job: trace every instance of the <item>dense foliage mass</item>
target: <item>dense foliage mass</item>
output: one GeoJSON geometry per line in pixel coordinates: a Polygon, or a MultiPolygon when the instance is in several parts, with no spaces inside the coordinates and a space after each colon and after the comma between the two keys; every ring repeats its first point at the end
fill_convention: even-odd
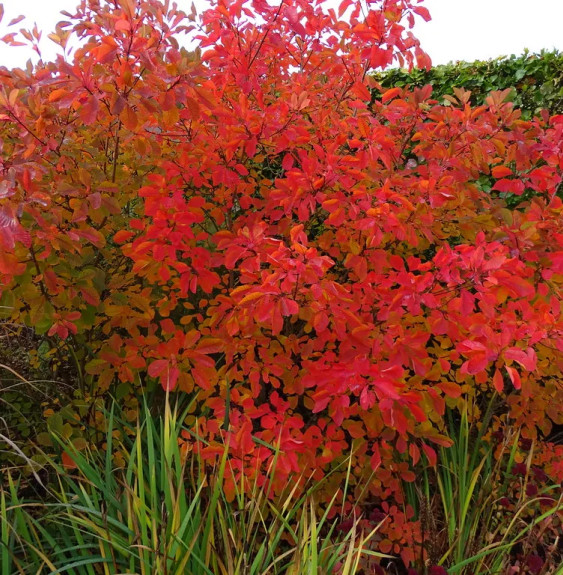
{"type": "MultiPolygon", "coordinates": [[[[76,53],[26,70],[0,70],[0,303],[12,322],[29,326],[47,342],[46,357],[72,358],[82,398],[97,397],[117,387],[120,396],[158,381],[164,390],[193,394],[193,432],[209,443],[202,455],[214,461],[228,441],[235,478],[265,483],[265,469],[276,459],[275,486],[282,488],[291,472],[319,478],[350,456],[351,482],[394,518],[382,548],[414,559],[408,543],[418,536],[404,502],[402,483],[415,480],[413,468],[422,458],[435,465],[435,446],[449,446],[443,414],[469,401],[475,421],[491,395],[497,400],[490,427],[501,435],[505,425],[520,426],[525,440],[549,435],[553,422],[562,423],[562,365],[563,203],[558,193],[563,165],[563,115],[524,120],[503,91],[490,94],[483,105],[471,107],[469,93],[458,88],[440,105],[429,86],[409,90],[394,86],[372,102],[370,89],[379,87],[369,73],[392,64],[428,66],[430,62],[409,30],[416,16],[429,17],[425,8],[413,0],[342,1],[338,13],[310,0],[285,0],[275,7],[262,0],[219,1],[199,18],[158,0],[84,1],[50,37],[64,48],[79,39],[76,53]],[[198,39],[199,48],[191,52],[177,44],[183,32],[198,39]],[[506,196],[531,197],[509,211],[506,196]]],[[[543,450],[547,473],[561,480],[561,461],[543,450]]]]}
{"type": "Polygon", "coordinates": [[[407,86],[420,87],[429,84],[433,86],[433,97],[442,101],[444,95],[453,95],[453,88],[462,88],[471,91],[471,104],[482,105],[491,91],[511,89],[508,99],[521,111],[524,118],[528,119],[546,109],[553,115],[563,113],[563,53],[543,51],[538,54],[525,53],[517,56],[503,57],[491,61],[458,62],[434,67],[430,69],[414,69],[410,71],[397,69],[389,70],[375,76],[384,87],[403,87],[407,86]]]}

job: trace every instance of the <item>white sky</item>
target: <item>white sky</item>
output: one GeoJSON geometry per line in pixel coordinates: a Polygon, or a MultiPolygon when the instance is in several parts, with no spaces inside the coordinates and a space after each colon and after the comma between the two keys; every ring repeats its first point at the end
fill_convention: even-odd
{"type": "MultiPolygon", "coordinates": [[[[504,55],[519,54],[526,48],[533,52],[539,51],[543,48],[563,50],[563,0],[426,0],[423,5],[429,9],[433,19],[427,24],[420,19],[414,33],[421,41],[423,47],[430,55],[434,64],[439,64],[457,60],[489,59],[504,55]]],[[[44,33],[41,45],[45,59],[53,56],[57,47],[46,36],[62,18],[59,14],[60,10],[73,10],[77,0],[0,0],[5,9],[4,19],[0,25],[0,36],[19,29],[20,24],[7,29],[8,22],[14,17],[21,14],[27,15],[29,24],[36,22],[44,33]]],[[[23,66],[32,54],[24,48],[7,47],[0,42],[0,64],[8,67],[23,66]]],[[[178,5],[188,11],[192,0],[177,0],[178,5]]],[[[338,4],[340,0],[329,0],[329,4],[338,4]]],[[[196,0],[196,5],[202,5],[202,0],[196,0]]]]}

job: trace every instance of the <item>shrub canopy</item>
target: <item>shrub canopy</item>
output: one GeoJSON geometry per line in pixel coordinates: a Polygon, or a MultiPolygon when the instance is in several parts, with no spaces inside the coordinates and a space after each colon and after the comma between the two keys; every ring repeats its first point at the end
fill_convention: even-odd
{"type": "MultiPolygon", "coordinates": [[[[83,395],[101,395],[118,383],[121,391],[157,382],[166,390],[195,395],[193,425],[208,445],[203,456],[214,458],[223,448],[219,436],[227,434],[233,467],[241,477],[264,482],[263,469],[276,457],[280,486],[292,471],[320,477],[353,453],[354,480],[378,498],[402,501],[401,482],[415,479],[411,466],[423,456],[435,464],[435,445],[448,445],[443,419],[445,407],[497,393],[503,406],[493,421],[523,425],[526,438],[549,432],[552,421],[561,421],[563,234],[563,204],[557,193],[563,166],[563,116],[524,119],[502,91],[487,96],[483,105],[471,107],[469,92],[456,88],[445,106],[434,99],[430,85],[410,90],[394,85],[372,103],[370,89],[377,85],[369,73],[392,65],[430,65],[409,29],[417,15],[427,19],[427,10],[412,0],[358,2],[343,0],[338,13],[310,0],[286,0],[275,7],[262,0],[219,2],[198,17],[156,0],[83,1],[51,37],[64,48],[75,38],[81,46],[71,55],[24,70],[0,69],[0,257],[1,305],[11,321],[33,327],[59,354],[73,358],[83,395]],[[513,211],[506,209],[505,195],[533,195],[513,211]],[[179,46],[178,38],[186,32],[200,44],[193,52],[179,46]]],[[[394,546],[412,536],[406,526],[387,535],[394,546]]]]}

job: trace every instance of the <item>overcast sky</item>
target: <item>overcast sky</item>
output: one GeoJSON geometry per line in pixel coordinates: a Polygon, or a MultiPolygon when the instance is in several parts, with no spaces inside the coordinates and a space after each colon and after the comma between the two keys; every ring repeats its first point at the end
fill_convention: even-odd
{"type": "MultiPolygon", "coordinates": [[[[489,59],[504,55],[519,54],[526,48],[535,53],[543,48],[563,50],[563,0],[425,0],[424,5],[430,10],[433,20],[427,24],[420,20],[414,34],[421,40],[423,48],[430,54],[434,65],[457,60],[489,59]]],[[[10,19],[20,14],[28,16],[30,23],[36,22],[44,34],[41,46],[45,59],[54,56],[56,47],[46,36],[62,18],[59,14],[60,10],[72,10],[77,0],[0,0],[6,12],[0,27],[0,36],[19,27],[8,29],[7,24],[10,19]]],[[[9,48],[0,43],[0,65],[11,67],[24,66],[31,53],[24,48],[9,48]]],[[[177,0],[178,5],[188,11],[192,0],[177,0]]],[[[328,0],[332,3],[338,4],[340,0],[328,0]]],[[[196,0],[196,6],[202,4],[202,0],[196,0]]]]}

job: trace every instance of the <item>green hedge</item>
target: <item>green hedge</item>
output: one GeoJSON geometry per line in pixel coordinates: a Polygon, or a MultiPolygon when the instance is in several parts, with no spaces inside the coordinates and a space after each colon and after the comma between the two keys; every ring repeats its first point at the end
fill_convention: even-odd
{"type": "Polygon", "coordinates": [[[528,118],[539,113],[541,109],[547,109],[552,114],[563,114],[563,53],[543,51],[538,54],[525,53],[519,56],[504,57],[489,61],[459,62],[437,66],[428,71],[416,69],[409,73],[403,70],[391,70],[375,76],[384,87],[423,86],[430,83],[434,88],[433,97],[440,101],[445,94],[453,94],[453,87],[468,89],[472,92],[471,100],[473,105],[481,105],[491,91],[512,88],[512,100],[517,107],[522,109],[524,118],[528,118]]]}

